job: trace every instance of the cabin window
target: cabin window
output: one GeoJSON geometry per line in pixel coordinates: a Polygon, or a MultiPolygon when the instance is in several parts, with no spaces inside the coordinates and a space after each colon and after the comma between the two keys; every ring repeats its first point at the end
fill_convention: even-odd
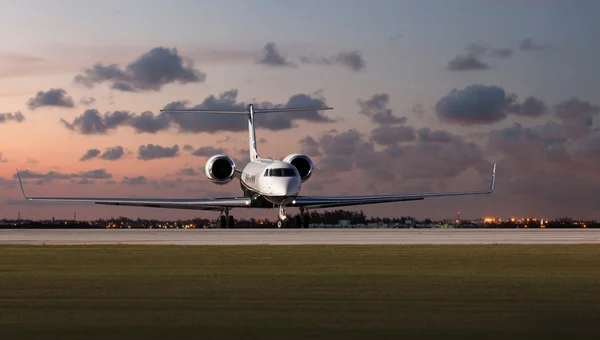
{"type": "Polygon", "coordinates": [[[264,177],[268,177],[269,175],[269,169],[266,169],[264,175],[264,177]]]}

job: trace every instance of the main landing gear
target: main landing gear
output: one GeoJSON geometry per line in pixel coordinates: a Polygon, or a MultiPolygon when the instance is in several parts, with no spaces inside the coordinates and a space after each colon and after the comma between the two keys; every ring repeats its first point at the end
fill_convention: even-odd
{"type": "Polygon", "coordinates": [[[225,228],[233,228],[235,225],[235,221],[233,216],[229,214],[229,209],[227,208],[221,212],[220,217],[220,227],[224,229],[225,228]],[[222,214],[225,213],[225,215],[222,214]]]}

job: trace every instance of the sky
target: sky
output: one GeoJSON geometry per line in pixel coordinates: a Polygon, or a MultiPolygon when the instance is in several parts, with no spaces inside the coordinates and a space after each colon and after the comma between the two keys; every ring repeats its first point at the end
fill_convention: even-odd
{"type": "MultiPolygon", "coordinates": [[[[21,170],[28,196],[58,196],[201,198],[240,195],[239,181],[220,186],[211,183],[203,173],[207,158],[217,153],[229,154],[240,168],[248,161],[246,121],[237,117],[160,114],[162,108],[241,109],[251,102],[259,107],[328,105],[335,110],[297,114],[277,114],[257,120],[258,151],[263,156],[281,159],[292,152],[310,156],[316,168],[312,177],[302,185],[302,195],[347,195],[479,190],[487,188],[493,164],[498,163],[496,189],[490,196],[435,198],[422,201],[357,207],[368,215],[443,218],[475,218],[487,216],[553,218],[567,216],[594,220],[600,216],[600,123],[600,67],[596,64],[600,49],[600,23],[596,18],[600,5],[597,1],[490,0],[364,1],[233,1],[205,2],[186,0],[70,1],[6,0],[0,18],[6,30],[0,50],[0,218],[65,218],[92,219],[122,216],[172,219],[197,217],[217,218],[213,212],[28,202],[22,199],[15,172],[21,170]]],[[[232,211],[234,216],[276,219],[276,209],[232,211]]]]}

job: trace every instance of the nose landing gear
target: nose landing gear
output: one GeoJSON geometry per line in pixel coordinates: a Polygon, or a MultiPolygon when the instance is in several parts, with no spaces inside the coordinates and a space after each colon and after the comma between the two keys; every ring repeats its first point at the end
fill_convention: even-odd
{"type": "Polygon", "coordinates": [[[279,219],[277,223],[277,227],[280,228],[282,228],[287,221],[287,217],[285,211],[285,206],[283,205],[281,205],[279,211],[279,219]]]}

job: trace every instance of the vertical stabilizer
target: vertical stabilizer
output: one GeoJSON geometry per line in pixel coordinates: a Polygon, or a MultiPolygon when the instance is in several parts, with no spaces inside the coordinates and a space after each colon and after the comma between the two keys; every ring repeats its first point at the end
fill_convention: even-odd
{"type": "Polygon", "coordinates": [[[249,152],[250,160],[253,161],[258,161],[260,157],[259,156],[257,151],[256,142],[255,130],[254,121],[254,108],[252,104],[249,104],[248,107],[248,117],[249,139],[249,152]]]}

